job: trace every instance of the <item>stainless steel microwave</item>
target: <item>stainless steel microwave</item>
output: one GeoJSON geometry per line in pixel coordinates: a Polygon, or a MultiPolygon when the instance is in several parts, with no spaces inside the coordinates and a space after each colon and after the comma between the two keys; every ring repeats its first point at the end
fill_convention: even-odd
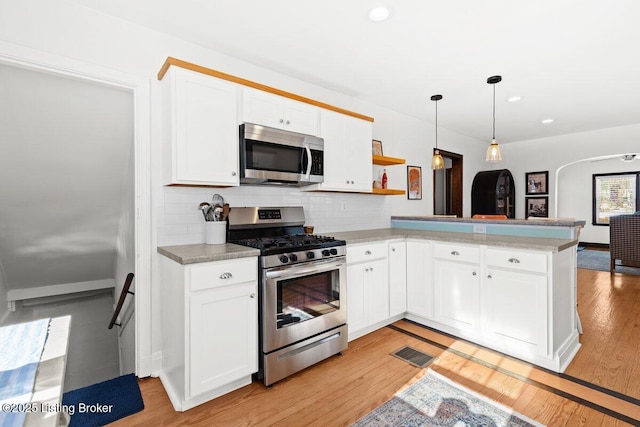
{"type": "Polygon", "coordinates": [[[301,186],[319,183],[323,183],[324,157],[324,142],[322,138],[249,123],[245,123],[239,126],[241,184],[264,184],[301,186]]]}

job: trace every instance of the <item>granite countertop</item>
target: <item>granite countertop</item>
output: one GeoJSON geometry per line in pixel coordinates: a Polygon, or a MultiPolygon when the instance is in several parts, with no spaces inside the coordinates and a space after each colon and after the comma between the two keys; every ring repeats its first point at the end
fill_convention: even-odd
{"type": "Polygon", "coordinates": [[[476,244],[534,250],[558,252],[579,244],[577,240],[553,238],[527,237],[453,232],[449,232],[395,228],[363,230],[349,232],[327,233],[326,234],[345,241],[349,244],[357,244],[385,240],[402,239],[407,238],[459,243],[476,244]]]}
{"type": "Polygon", "coordinates": [[[230,243],[213,245],[209,244],[197,244],[170,246],[158,247],[157,252],[183,265],[195,263],[224,260],[248,257],[259,256],[260,250],[230,243]]]}
{"type": "Polygon", "coordinates": [[[424,221],[447,222],[474,223],[490,224],[511,225],[545,226],[558,226],[567,227],[584,226],[587,222],[583,220],[576,220],[572,218],[546,218],[524,219],[484,219],[464,218],[437,216],[392,216],[390,220],[409,221],[424,221]]]}

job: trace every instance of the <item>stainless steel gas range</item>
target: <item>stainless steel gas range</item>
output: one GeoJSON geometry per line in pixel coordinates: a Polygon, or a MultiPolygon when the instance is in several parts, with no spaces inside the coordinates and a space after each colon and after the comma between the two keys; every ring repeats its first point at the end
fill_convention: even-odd
{"type": "Polygon", "coordinates": [[[264,208],[260,207],[234,208],[229,216],[229,242],[260,249],[259,273],[260,365],[258,376],[267,386],[333,355],[347,348],[346,273],[346,242],[330,237],[304,234],[304,212],[302,207],[284,207],[264,208]]]}

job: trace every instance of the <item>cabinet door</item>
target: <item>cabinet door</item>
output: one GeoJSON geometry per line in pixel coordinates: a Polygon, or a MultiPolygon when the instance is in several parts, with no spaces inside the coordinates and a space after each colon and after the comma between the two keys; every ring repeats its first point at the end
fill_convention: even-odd
{"type": "Polygon", "coordinates": [[[406,246],[405,242],[389,243],[389,315],[390,317],[405,313],[407,310],[407,283],[406,246]]]}
{"type": "Polygon", "coordinates": [[[389,318],[389,293],[388,270],[388,261],[386,258],[381,260],[375,261],[368,265],[365,277],[365,291],[368,295],[368,326],[385,320],[389,318]]]}
{"type": "Polygon", "coordinates": [[[174,95],[171,100],[173,116],[172,149],[167,155],[172,163],[171,183],[182,184],[224,185],[234,186],[239,185],[238,164],[238,128],[237,105],[237,86],[232,83],[189,71],[172,68],[173,73],[168,80],[175,78],[174,95]]]}
{"type": "Polygon", "coordinates": [[[257,330],[258,326],[257,315],[257,283],[253,282],[204,291],[190,293],[189,333],[188,356],[190,367],[188,378],[191,386],[185,388],[190,392],[189,398],[224,385],[258,371],[257,330]]]}
{"type": "Polygon", "coordinates": [[[293,100],[264,91],[248,88],[243,89],[243,102],[242,113],[243,121],[258,124],[269,127],[288,130],[294,132],[317,136],[319,132],[318,131],[319,108],[309,104],[293,100]]]}
{"type": "Polygon", "coordinates": [[[368,301],[365,294],[365,277],[366,275],[365,268],[361,263],[347,267],[347,306],[348,320],[347,320],[349,331],[356,331],[364,328],[367,324],[367,307],[368,301]]]}
{"type": "Polygon", "coordinates": [[[406,242],[407,250],[407,312],[428,319],[433,319],[433,296],[432,247],[431,242],[410,242],[406,242]]]}
{"type": "Polygon", "coordinates": [[[511,271],[494,268],[489,268],[483,287],[483,315],[485,319],[483,328],[486,332],[487,337],[502,347],[528,355],[534,354],[546,356],[548,352],[548,348],[546,339],[548,324],[547,295],[547,275],[511,271]]]}
{"type": "Polygon", "coordinates": [[[461,263],[435,259],[434,264],[434,320],[462,331],[472,331],[479,328],[480,286],[479,266],[475,264],[461,263]]]}
{"type": "Polygon", "coordinates": [[[371,143],[372,137],[372,123],[328,110],[321,110],[321,136],[324,140],[324,183],[320,185],[321,189],[328,190],[362,192],[372,192],[372,184],[371,143]]]}

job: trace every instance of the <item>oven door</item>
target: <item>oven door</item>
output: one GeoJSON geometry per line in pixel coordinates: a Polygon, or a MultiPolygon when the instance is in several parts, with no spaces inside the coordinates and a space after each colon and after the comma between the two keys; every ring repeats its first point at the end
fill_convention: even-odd
{"type": "Polygon", "coordinates": [[[263,352],[267,353],[305,339],[346,323],[346,270],[344,257],[288,266],[281,266],[263,270],[262,285],[263,289],[262,308],[262,320],[263,352]]]}

